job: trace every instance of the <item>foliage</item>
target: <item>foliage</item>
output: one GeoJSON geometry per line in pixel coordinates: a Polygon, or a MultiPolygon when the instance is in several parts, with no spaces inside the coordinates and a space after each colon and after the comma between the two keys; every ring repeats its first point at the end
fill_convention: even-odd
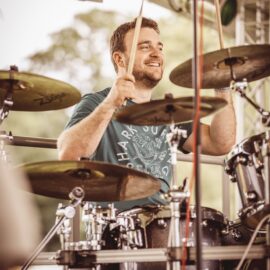
{"type": "Polygon", "coordinates": [[[78,87],[82,93],[86,93],[90,91],[96,91],[101,88],[105,88],[103,84],[110,85],[112,80],[111,76],[106,75],[106,66],[104,69],[104,56],[109,57],[108,46],[109,41],[108,39],[121,18],[122,21],[126,19],[113,12],[107,11],[92,10],[86,13],[76,15],[72,25],[52,34],[51,35],[51,45],[44,51],[33,54],[29,58],[32,70],[42,72],[47,72],[47,71],[59,73],[61,72],[66,74],[66,77],[70,83],[78,87]]]}

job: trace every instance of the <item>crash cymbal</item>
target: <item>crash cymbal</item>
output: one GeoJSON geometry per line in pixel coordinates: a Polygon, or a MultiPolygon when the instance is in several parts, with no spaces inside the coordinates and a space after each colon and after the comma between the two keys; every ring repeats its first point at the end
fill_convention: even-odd
{"type": "MultiPolygon", "coordinates": [[[[194,116],[194,97],[169,98],[167,96],[165,99],[155,100],[145,103],[128,106],[122,108],[115,113],[114,118],[116,120],[127,124],[142,125],[155,125],[153,126],[175,123],[187,122],[192,120],[194,116]]],[[[215,97],[201,97],[201,112],[200,117],[204,117],[209,115],[224,107],[227,103],[224,99],[215,97]]]]}
{"type": "Polygon", "coordinates": [[[43,111],[60,109],[65,108],[71,106],[75,104],[79,101],[81,96],[78,90],[72,86],[66,83],[53,79],[44,76],[23,72],[12,71],[12,80],[10,77],[10,71],[6,71],[0,70],[0,105],[1,107],[6,96],[8,90],[12,84],[13,93],[12,97],[14,103],[10,110],[19,111],[43,111]]]}
{"type": "MultiPolygon", "coordinates": [[[[246,78],[248,83],[266,77],[270,75],[270,57],[268,57],[270,50],[270,45],[265,44],[263,45],[253,45],[233,47],[214,51],[203,55],[203,75],[202,88],[219,88],[228,87],[231,81],[241,81],[246,78]],[[231,73],[230,65],[231,65],[234,76],[231,73]]],[[[170,75],[170,80],[177,85],[185,87],[192,88],[192,59],[190,59],[173,69],[170,75]]]]}
{"type": "Polygon", "coordinates": [[[43,162],[31,163],[20,166],[26,173],[29,179],[33,193],[61,199],[69,199],[68,195],[74,187],[78,186],[83,188],[85,193],[84,201],[121,201],[138,199],[152,195],[160,189],[160,182],[153,177],[147,174],[127,167],[105,163],[88,161],[47,161],[43,162]]]}

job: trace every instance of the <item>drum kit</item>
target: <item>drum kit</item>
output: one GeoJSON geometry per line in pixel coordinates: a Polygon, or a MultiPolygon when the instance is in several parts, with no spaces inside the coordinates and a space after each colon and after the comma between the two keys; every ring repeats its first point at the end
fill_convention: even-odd
{"type": "MultiPolygon", "coordinates": [[[[49,161],[32,163],[20,166],[28,177],[33,193],[71,201],[66,205],[60,204],[56,212],[56,223],[21,269],[28,268],[50,240],[57,233],[60,237],[61,249],[55,255],[56,262],[66,268],[108,269],[173,269],[180,269],[184,242],[187,247],[186,269],[195,269],[196,261],[195,243],[194,239],[196,214],[193,206],[187,211],[186,198],[190,195],[185,185],[179,187],[174,174],[170,189],[166,196],[168,202],[167,206],[149,205],[120,212],[111,204],[104,208],[93,202],[134,200],[152,195],[160,190],[160,182],[151,175],[122,166],[83,159],[79,161],[49,161]],[[76,242],[71,240],[71,221],[75,214],[75,209],[81,206],[81,220],[85,228],[85,240],[76,242]],[[185,223],[187,212],[191,218],[189,224],[185,223]],[[189,237],[185,236],[186,226],[189,226],[189,237]]],[[[252,235],[260,227],[255,241],[258,245],[251,248],[245,263],[245,269],[266,269],[266,260],[269,256],[268,233],[268,225],[263,226],[262,221],[269,219],[270,209],[269,185],[270,181],[270,130],[246,139],[234,147],[226,158],[226,170],[232,181],[237,183],[242,205],[238,221],[230,221],[219,211],[207,207],[202,208],[202,221],[203,269],[234,269],[241,258],[252,235]]],[[[263,78],[270,75],[270,58],[265,56],[270,52],[270,45],[251,45],[224,49],[204,55],[203,78],[202,88],[221,88],[229,85],[252,105],[262,116],[262,122],[269,127],[270,113],[261,108],[245,95],[245,90],[249,82],[263,78]]],[[[2,106],[0,113],[1,122],[7,117],[9,110],[28,111],[39,111],[65,108],[78,102],[80,98],[79,92],[68,84],[42,76],[18,71],[14,66],[8,71],[0,71],[0,98],[2,106]]],[[[172,132],[168,136],[172,154],[172,168],[176,166],[176,149],[179,139],[186,135],[177,129],[176,124],[193,120],[193,97],[174,98],[168,94],[164,99],[124,107],[114,115],[115,119],[124,123],[138,125],[171,125],[172,132]]],[[[1,132],[1,141],[15,145],[55,148],[57,143],[53,140],[22,137],[13,137],[11,133],[7,134],[1,132]]],[[[190,60],[176,67],[170,74],[170,80],[179,86],[192,87],[192,61],[190,60]]],[[[200,117],[204,117],[216,112],[227,104],[223,99],[214,97],[201,97],[200,117]]]]}

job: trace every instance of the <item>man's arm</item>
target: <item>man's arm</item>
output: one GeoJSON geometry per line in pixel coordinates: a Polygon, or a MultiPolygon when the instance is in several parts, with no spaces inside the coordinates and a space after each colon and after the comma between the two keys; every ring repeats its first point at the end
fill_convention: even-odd
{"type": "Polygon", "coordinates": [[[95,152],[100,141],[111,119],[116,108],[120,107],[124,102],[126,98],[133,98],[134,81],[134,77],[130,75],[124,75],[117,78],[109,94],[100,105],[96,107],[94,111],[73,126],[68,129],[63,131],[59,137],[57,142],[58,150],[58,156],[60,160],[78,160],[82,157],[86,157],[91,156],[95,152]]]}
{"type": "Polygon", "coordinates": [[[114,110],[110,105],[103,101],[93,112],[76,124],[68,129],[63,131],[59,137],[57,142],[58,152],[58,156],[60,160],[78,160],[82,157],[87,157],[94,153],[109,122],[113,114],[114,110]]]}
{"type": "MultiPolygon", "coordinates": [[[[232,101],[230,90],[215,90],[216,96],[223,98],[228,102],[228,105],[215,114],[213,118],[210,126],[203,124],[201,126],[201,146],[202,154],[213,155],[222,155],[227,154],[235,143],[236,135],[236,124],[235,113],[232,101]]],[[[183,146],[184,149],[190,152],[192,151],[193,139],[193,131],[188,138],[183,146]]]]}

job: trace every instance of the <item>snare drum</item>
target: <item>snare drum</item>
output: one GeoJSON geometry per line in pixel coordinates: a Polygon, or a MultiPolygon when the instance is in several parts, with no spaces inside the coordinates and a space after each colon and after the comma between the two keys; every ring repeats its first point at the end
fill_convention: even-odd
{"type": "Polygon", "coordinates": [[[242,206],[238,214],[239,216],[248,227],[255,228],[259,221],[264,217],[266,213],[269,213],[269,207],[265,205],[264,197],[265,199],[264,189],[265,191],[264,166],[262,152],[262,148],[265,142],[266,133],[262,133],[246,139],[234,147],[234,149],[230,152],[226,158],[226,171],[230,177],[231,181],[237,182],[240,198],[241,198],[242,206]]]}
{"type": "MultiPolygon", "coordinates": [[[[163,207],[152,206],[143,208],[135,208],[131,210],[120,213],[118,217],[123,220],[128,219],[132,220],[135,227],[131,230],[133,233],[130,242],[134,246],[131,248],[166,248],[168,244],[170,225],[171,212],[169,206],[161,206],[163,207]]],[[[207,246],[221,246],[221,231],[226,225],[226,220],[221,212],[207,207],[202,207],[202,245],[207,246]]],[[[188,246],[195,246],[195,220],[196,216],[194,207],[192,206],[190,210],[189,235],[187,240],[185,234],[186,228],[186,214],[185,210],[181,210],[180,227],[181,246],[184,240],[188,246]]],[[[115,249],[116,248],[121,248],[121,239],[127,239],[127,237],[122,237],[118,227],[113,229],[107,236],[105,242],[108,244],[107,248],[115,249]]],[[[142,262],[136,263],[136,267],[133,266],[131,269],[144,270],[166,270],[166,262],[142,262]]],[[[218,261],[203,261],[203,270],[217,270],[221,269],[221,263],[218,261]]],[[[188,262],[186,269],[190,270],[197,269],[194,263],[188,262]]],[[[123,269],[118,264],[105,269],[123,269]]],[[[120,221],[123,224],[128,222],[120,221]]],[[[127,242],[123,243],[125,247],[127,242]]],[[[129,229],[125,229],[126,233],[129,229]]]]}

